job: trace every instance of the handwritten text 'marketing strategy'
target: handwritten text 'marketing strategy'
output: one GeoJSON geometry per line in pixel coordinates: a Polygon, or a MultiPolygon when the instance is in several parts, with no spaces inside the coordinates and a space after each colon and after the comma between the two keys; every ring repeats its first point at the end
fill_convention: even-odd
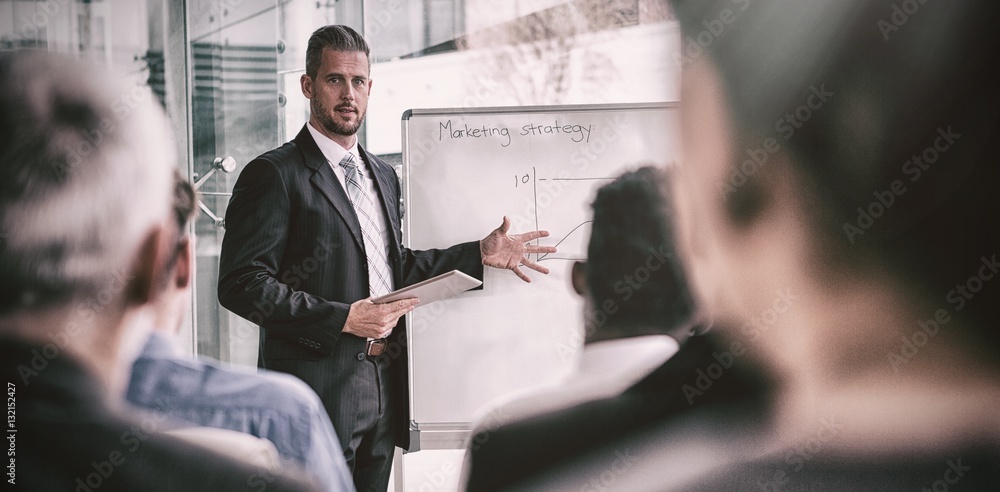
{"type": "MultiPolygon", "coordinates": [[[[501,147],[508,147],[512,141],[511,129],[506,126],[484,124],[480,126],[471,126],[467,123],[455,123],[451,120],[439,123],[439,141],[443,141],[447,137],[451,139],[495,139],[501,147]]],[[[536,124],[532,123],[521,126],[517,135],[524,137],[532,137],[550,135],[558,136],[563,135],[568,136],[574,143],[588,142],[595,125],[563,124],[556,120],[549,124],[536,124]]]]}

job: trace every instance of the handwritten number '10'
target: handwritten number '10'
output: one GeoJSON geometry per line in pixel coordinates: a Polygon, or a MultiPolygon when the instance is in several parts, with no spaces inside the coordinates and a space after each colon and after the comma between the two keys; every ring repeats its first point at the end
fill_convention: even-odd
{"type": "Polygon", "coordinates": [[[530,175],[527,173],[522,176],[515,175],[515,189],[520,184],[524,184],[528,183],[530,179],[530,175]]]}

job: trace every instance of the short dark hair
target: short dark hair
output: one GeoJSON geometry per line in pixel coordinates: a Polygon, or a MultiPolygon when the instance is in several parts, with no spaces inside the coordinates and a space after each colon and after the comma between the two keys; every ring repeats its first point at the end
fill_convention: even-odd
{"type": "Polygon", "coordinates": [[[594,200],[592,230],[587,252],[587,260],[584,268],[588,292],[593,308],[603,310],[605,301],[615,301],[615,309],[605,311],[607,321],[595,330],[607,330],[598,334],[602,338],[629,336],[647,333],[650,328],[662,328],[662,333],[669,334],[688,324],[695,314],[694,302],[676,252],[669,200],[665,199],[667,176],[663,170],[649,165],[626,173],[599,189],[594,200]],[[630,295],[622,294],[626,287],[630,295]],[[645,331],[630,332],[636,329],[645,331]]]}
{"type": "Polygon", "coordinates": [[[363,36],[350,27],[343,25],[328,25],[319,28],[313,32],[308,41],[306,53],[306,74],[311,78],[315,78],[321,64],[323,49],[330,49],[334,51],[353,52],[362,52],[370,58],[370,49],[363,36]]]}
{"type": "MultiPolygon", "coordinates": [[[[1000,247],[998,223],[993,213],[998,210],[997,121],[1000,54],[994,28],[1000,20],[999,3],[962,0],[947,2],[903,2],[905,13],[895,0],[776,1],[744,3],[740,9],[733,0],[672,0],[682,28],[682,65],[705,55],[719,74],[733,129],[734,146],[727,177],[740,173],[749,151],[760,148],[767,137],[774,138],[791,163],[803,196],[808,196],[811,227],[819,234],[817,267],[840,268],[846,263],[863,272],[869,265],[883,266],[925,298],[942,303],[947,292],[976,271],[982,256],[988,258],[1000,247]],[[819,108],[802,109],[807,100],[818,104],[817,91],[829,99],[819,108]],[[940,149],[957,134],[961,136],[947,152],[940,149]],[[710,23],[725,28],[720,36],[708,30],[710,23]],[[782,124],[789,114],[802,121],[782,124]],[[726,8],[728,24],[718,21],[726,8]],[[915,163],[926,155],[935,162],[915,163]]],[[[754,220],[763,208],[761,184],[767,175],[765,163],[756,173],[742,173],[742,182],[726,194],[725,205],[730,220],[736,227],[754,220]]],[[[998,317],[995,302],[1000,289],[988,288],[961,314],[976,314],[982,326],[995,326],[998,317]]],[[[1000,345],[1000,329],[987,334],[1000,345]]]]}

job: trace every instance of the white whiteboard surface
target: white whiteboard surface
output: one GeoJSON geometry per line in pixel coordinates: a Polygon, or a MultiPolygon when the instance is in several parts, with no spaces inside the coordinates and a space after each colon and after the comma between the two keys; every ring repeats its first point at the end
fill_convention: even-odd
{"type": "Polygon", "coordinates": [[[582,300],[572,290],[569,279],[572,259],[584,259],[590,232],[591,205],[596,189],[627,170],[649,163],[665,167],[677,159],[679,126],[675,107],[670,104],[608,105],[408,110],[403,116],[404,239],[414,249],[438,248],[481,238],[499,225],[504,214],[512,220],[511,234],[543,229],[552,234],[538,243],[558,246],[558,253],[538,256],[537,260],[552,271],[548,276],[521,267],[533,280],[526,285],[511,272],[486,268],[483,290],[468,292],[410,313],[409,351],[412,425],[417,430],[466,429],[495,402],[515,393],[554,383],[572,371],[578,359],[583,337],[582,300]]]}

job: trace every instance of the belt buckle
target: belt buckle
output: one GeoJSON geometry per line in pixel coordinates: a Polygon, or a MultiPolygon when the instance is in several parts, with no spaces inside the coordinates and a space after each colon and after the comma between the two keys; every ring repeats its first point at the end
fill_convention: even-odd
{"type": "Polygon", "coordinates": [[[381,355],[384,351],[386,344],[386,339],[378,339],[368,340],[366,346],[366,354],[371,357],[372,356],[377,356],[381,355]]]}

